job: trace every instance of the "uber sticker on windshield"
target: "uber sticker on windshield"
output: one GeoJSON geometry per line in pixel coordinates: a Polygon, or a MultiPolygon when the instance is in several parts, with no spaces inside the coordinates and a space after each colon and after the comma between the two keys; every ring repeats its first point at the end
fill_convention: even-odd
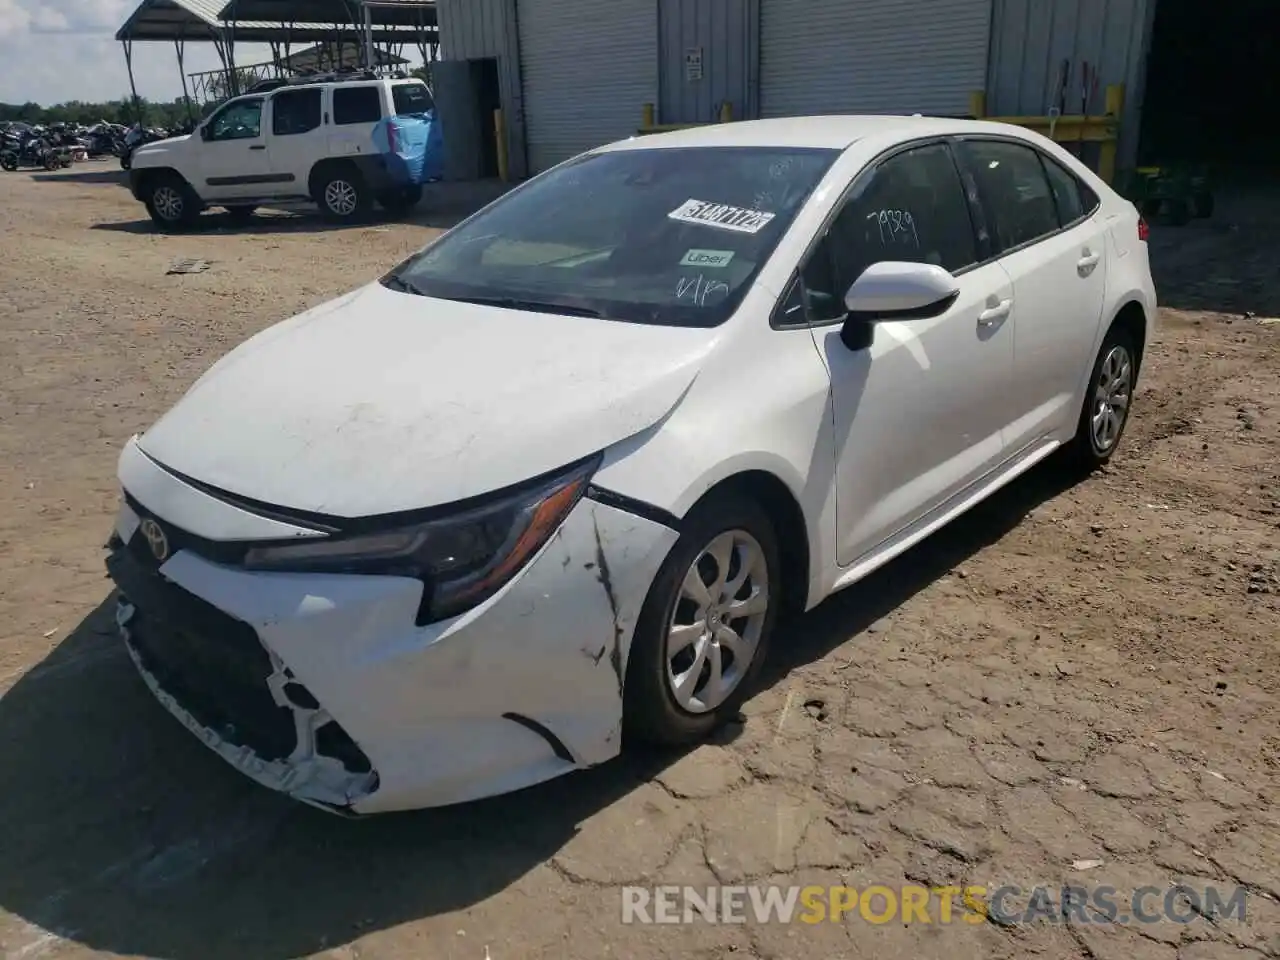
{"type": "Polygon", "coordinates": [[[667,215],[671,219],[749,234],[756,234],[762,229],[775,217],[774,213],[691,199],[667,215]]]}
{"type": "Polygon", "coordinates": [[[726,267],[734,257],[734,251],[695,249],[689,249],[678,264],[683,266],[717,268],[726,267]]]}

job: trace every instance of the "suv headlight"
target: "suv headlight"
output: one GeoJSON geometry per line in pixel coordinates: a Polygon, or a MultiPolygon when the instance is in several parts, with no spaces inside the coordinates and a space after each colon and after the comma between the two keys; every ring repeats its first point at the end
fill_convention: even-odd
{"type": "Polygon", "coordinates": [[[359,534],[338,534],[328,539],[249,548],[244,559],[245,568],[264,571],[354,574],[413,577],[422,581],[425,589],[416,622],[421,625],[455,616],[483,602],[506,584],[551,537],[583,495],[599,461],[599,456],[552,477],[496,496],[481,505],[403,527],[359,534]]]}

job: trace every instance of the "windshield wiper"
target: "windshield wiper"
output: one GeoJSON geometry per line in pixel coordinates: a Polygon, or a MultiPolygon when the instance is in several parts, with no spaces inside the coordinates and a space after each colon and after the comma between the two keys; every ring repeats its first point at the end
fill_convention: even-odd
{"type": "Polygon", "coordinates": [[[482,297],[459,296],[446,298],[454,301],[532,312],[542,312],[584,317],[603,318],[604,314],[598,310],[589,307],[573,304],[512,297],[482,297]]]}
{"type": "Polygon", "coordinates": [[[382,284],[390,289],[419,296],[426,296],[425,291],[415,285],[411,282],[396,274],[391,274],[382,278],[382,284]]]}

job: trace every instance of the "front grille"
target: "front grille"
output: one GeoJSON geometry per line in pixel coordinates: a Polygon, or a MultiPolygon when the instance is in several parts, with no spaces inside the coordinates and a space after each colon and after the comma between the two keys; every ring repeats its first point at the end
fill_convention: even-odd
{"type": "MultiPolygon", "coordinates": [[[[276,703],[266,682],[275,670],[253,627],[231,616],[161,576],[144,538],[136,532],[129,544],[115,548],[107,558],[108,571],[122,594],[136,609],[128,624],[130,641],[147,672],[186,712],[232,745],[247,747],[265,761],[284,760],[292,754],[298,742],[293,710],[276,703]]],[[[335,720],[317,730],[317,753],[337,759],[353,774],[372,771],[370,760],[335,720]]],[[[294,677],[284,688],[291,702],[313,710],[317,699],[294,677]]],[[[165,524],[166,534],[174,534],[173,526],[165,524]]]]}
{"type": "MultiPolygon", "coordinates": [[[[244,542],[220,542],[201,537],[173,525],[146,508],[125,490],[124,497],[126,502],[140,520],[149,518],[157,522],[164,531],[169,542],[171,554],[181,550],[186,550],[215,563],[232,566],[241,565],[249,545],[244,542]]],[[[134,554],[145,566],[156,567],[158,563],[151,553],[145,538],[135,534],[129,545],[134,554]]]]}
{"type": "Polygon", "coordinates": [[[265,760],[285,759],[297,743],[292,711],[276,704],[265,682],[273,672],[271,661],[252,628],[184,590],[142,565],[132,547],[114,552],[107,560],[108,570],[122,593],[136,609],[129,623],[130,639],[148,673],[194,718],[232,744],[247,746],[265,760]]]}

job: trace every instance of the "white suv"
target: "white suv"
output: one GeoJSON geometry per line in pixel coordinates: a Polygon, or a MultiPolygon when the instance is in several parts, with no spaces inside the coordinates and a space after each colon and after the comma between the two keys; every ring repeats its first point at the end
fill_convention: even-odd
{"type": "Polygon", "coordinates": [[[235,218],[247,219],[259,205],[316,202],[327,217],[340,221],[356,220],[368,212],[374,201],[392,213],[406,212],[421,199],[421,185],[403,183],[386,164],[386,157],[375,149],[372,134],[376,123],[395,114],[422,113],[434,106],[426,85],[418,79],[379,79],[367,75],[359,79],[334,78],[292,82],[230,99],[209,116],[192,134],[150,143],[134,151],[129,179],[133,195],[145,204],[153,221],[164,230],[189,226],[205,207],[224,206],[235,218]]]}

